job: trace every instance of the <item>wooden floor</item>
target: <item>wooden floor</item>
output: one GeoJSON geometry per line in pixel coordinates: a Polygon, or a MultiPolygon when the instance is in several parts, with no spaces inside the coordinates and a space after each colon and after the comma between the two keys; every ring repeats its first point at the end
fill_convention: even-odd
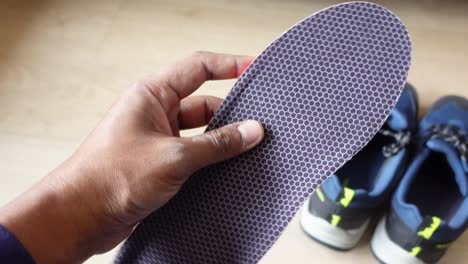
{"type": "MultiPolygon", "coordinates": [[[[271,41],[293,24],[310,14],[339,1],[314,1],[308,0],[286,1],[215,0],[179,1],[168,0],[154,1],[139,0],[93,1],[4,1],[0,2],[0,171],[0,206],[17,195],[53,168],[70,154],[91,130],[121,92],[141,76],[157,71],[169,63],[196,50],[203,50],[256,55],[271,41]]],[[[460,1],[393,1],[383,4],[399,15],[409,28],[413,43],[413,61],[409,79],[417,88],[423,111],[440,96],[448,94],[468,95],[468,5],[460,1]]],[[[278,242],[263,259],[261,263],[374,263],[368,244],[370,232],[357,248],[345,253],[336,252],[319,245],[303,235],[295,218],[278,242]]],[[[445,263],[465,263],[468,258],[468,233],[449,249],[445,263]]],[[[205,84],[198,93],[225,96],[234,81],[219,81],[205,84]]],[[[87,263],[110,263],[114,252],[91,258],[87,263]]]]}

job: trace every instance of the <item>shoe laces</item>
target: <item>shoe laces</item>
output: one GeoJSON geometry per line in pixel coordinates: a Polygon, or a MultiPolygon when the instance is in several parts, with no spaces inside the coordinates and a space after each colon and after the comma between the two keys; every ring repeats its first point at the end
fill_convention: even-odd
{"type": "Polygon", "coordinates": [[[389,144],[384,146],[382,150],[384,157],[388,158],[394,155],[407,146],[411,143],[412,137],[411,132],[402,130],[403,131],[396,131],[396,132],[388,129],[382,128],[379,130],[379,134],[390,137],[392,137],[395,141],[389,144]]]}
{"type": "Polygon", "coordinates": [[[459,128],[454,126],[448,125],[437,124],[430,127],[430,134],[429,139],[441,139],[451,144],[457,149],[460,154],[462,160],[466,163],[468,156],[468,138],[465,132],[459,128]]]}

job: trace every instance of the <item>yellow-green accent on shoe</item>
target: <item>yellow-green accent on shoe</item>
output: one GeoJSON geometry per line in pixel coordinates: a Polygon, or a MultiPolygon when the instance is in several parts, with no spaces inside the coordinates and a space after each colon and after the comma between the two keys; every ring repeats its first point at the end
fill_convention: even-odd
{"type": "Polygon", "coordinates": [[[416,257],[420,252],[421,251],[421,247],[419,246],[415,246],[417,247],[413,247],[410,253],[411,255],[416,257]]]}
{"type": "Polygon", "coordinates": [[[441,221],[442,220],[438,217],[434,216],[432,218],[432,223],[427,227],[417,233],[419,236],[423,237],[427,240],[429,240],[440,225],[441,221]]]}
{"type": "Polygon", "coordinates": [[[341,217],[339,215],[333,214],[330,222],[332,226],[337,226],[341,219],[341,217]]]}
{"type": "Polygon", "coordinates": [[[449,247],[449,243],[445,243],[447,244],[437,244],[436,247],[437,249],[441,249],[448,248],[449,247]]]}
{"type": "Polygon", "coordinates": [[[321,202],[324,202],[325,201],[325,197],[321,189],[319,188],[317,188],[316,191],[317,196],[321,202]]]}
{"type": "Polygon", "coordinates": [[[340,204],[344,207],[346,208],[350,203],[352,200],[354,196],[355,192],[353,189],[346,187],[344,187],[343,197],[340,200],[340,204]]]}

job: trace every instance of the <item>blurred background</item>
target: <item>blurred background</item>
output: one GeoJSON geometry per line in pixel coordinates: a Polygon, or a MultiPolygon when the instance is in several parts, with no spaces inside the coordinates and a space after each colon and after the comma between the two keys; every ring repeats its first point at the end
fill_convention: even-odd
{"type": "MultiPolygon", "coordinates": [[[[280,34],[305,17],[323,8],[343,1],[307,0],[261,0],[257,1],[243,0],[160,0],[49,1],[45,0],[27,1],[1,0],[0,5],[0,171],[0,206],[18,195],[68,157],[93,128],[124,89],[146,74],[155,72],[170,63],[197,50],[205,50],[228,53],[257,55],[280,34]]],[[[468,4],[463,1],[392,1],[376,1],[399,15],[408,28],[413,41],[413,60],[409,78],[419,92],[422,112],[441,95],[456,94],[468,97],[468,4]]],[[[369,233],[353,251],[345,253],[333,251],[310,240],[302,233],[296,217],[279,240],[260,263],[374,263],[369,247],[369,233]]],[[[465,263],[468,258],[468,234],[466,234],[450,248],[443,263],[465,263]]],[[[224,97],[235,81],[216,81],[205,84],[197,93],[224,97]]],[[[110,263],[115,251],[91,258],[87,263],[110,263]]],[[[198,129],[187,133],[198,133],[203,130],[198,129]]]]}

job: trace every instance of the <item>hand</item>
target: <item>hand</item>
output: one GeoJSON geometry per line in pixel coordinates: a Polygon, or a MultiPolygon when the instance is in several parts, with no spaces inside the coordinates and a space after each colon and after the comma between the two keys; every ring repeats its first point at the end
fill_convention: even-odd
{"type": "Polygon", "coordinates": [[[97,127],[71,157],[30,190],[1,210],[0,223],[13,232],[39,263],[61,263],[80,262],[95,254],[110,250],[129,235],[137,223],[168,201],[194,172],[203,167],[238,155],[256,146],[263,138],[262,126],[254,121],[233,124],[193,137],[180,137],[179,130],[206,125],[222,102],[220,98],[209,96],[190,96],[204,81],[238,77],[251,61],[251,57],[198,52],[180,61],[160,74],[146,78],[127,91],[115,104],[97,127]]]}

